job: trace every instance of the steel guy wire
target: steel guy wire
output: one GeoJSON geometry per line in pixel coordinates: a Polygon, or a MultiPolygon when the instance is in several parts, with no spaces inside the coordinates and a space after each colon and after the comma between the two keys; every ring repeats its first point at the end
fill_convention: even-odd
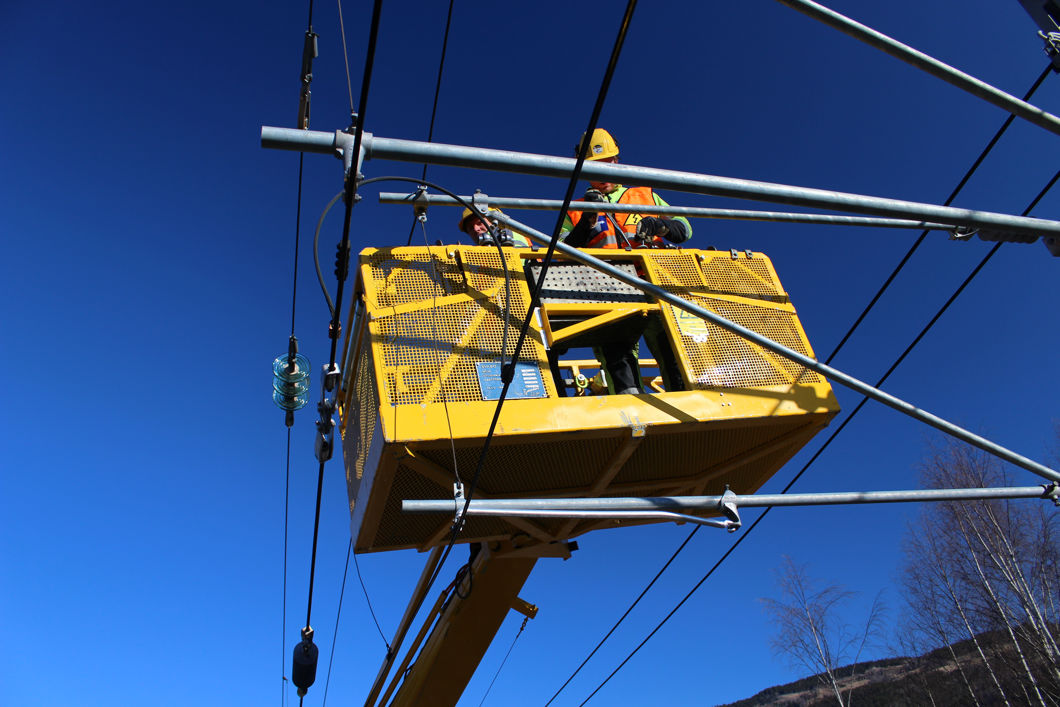
{"type": "Polygon", "coordinates": [[[340,32],[343,49],[343,53],[348,90],[351,115],[354,110],[354,105],[352,93],[352,83],[349,65],[348,52],[345,32],[344,28],[343,13],[341,0],[337,0],[338,11],[340,26],[340,32]]]}
{"type": "MultiPolygon", "coordinates": [[[[446,23],[443,35],[442,48],[438,68],[432,108],[427,140],[428,142],[432,141],[441,85],[451,23],[454,0],[450,0],[447,13],[446,23]]],[[[412,236],[415,229],[415,220],[410,228],[407,245],[411,245],[412,236]]],[[[428,165],[425,163],[422,170],[421,179],[425,179],[427,174],[428,165]]]]}
{"type": "MultiPolygon", "coordinates": [[[[641,642],[580,705],[586,704],[655,634],[733,552],[773,508],[768,506],[712,567],[641,642]]],[[[976,266],[961,284],[881,378],[877,384],[879,386],[891,375],[989,261],[1004,243],[998,241],[976,266]]],[[[780,493],[785,493],[791,488],[867,402],[868,398],[864,397],[856,407],[780,493]]],[[[1024,211],[1022,215],[1027,215],[1060,179],[1059,170],[1041,190],[1024,211]]]]}
{"type": "MultiPolygon", "coordinates": [[[[352,536],[348,544],[343,576],[341,584],[335,623],[333,634],[323,698],[322,705],[326,705],[328,690],[330,683],[330,677],[332,669],[339,624],[344,596],[344,592],[352,546],[352,536]]],[[[364,590],[366,600],[370,611],[375,620],[375,615],[366,591],[364,590]]],[[[362,579],[361,584],[363,590],[364,584],[362,579]]],[[[384,637],[384,643],[387,643],[384,637]]],[[[360,578],[359,569],[358,576],[360,578]]],[[[376,623],[378,629],[378,621],[376,623]]]]}
{"type": "MultiPolygon", "coordinates": [[[[701,526],[696,526],[614,625],[545,705],[551,704],[581,670],[624,620],[685,547],[701,526]]],[[[825,363],[830,363],[868,314],[923,241],[929,231],[925,230],[916,241],[827,358],[825,363]]],[[[963,188],[1014,120],[1014,116],[1010,115],[984,148],[947,199],[944,205],[949,205],[963,188]]],[[[786,493],[864,404],[867,399],[863,399],[856,408],[833,433],[806,465],[796,475],[781,493],[786,493]]],[[[1048,65],[1022,99],[1029,100],[1053,68],[1048,65]]],[[[734,549],[768,511],[768,508],[741,535],[729,552],[734,549]]],[[[986,258],[974,271],[976,272],[985,264],[986,258]]],[[[1024,214],[1028,212],[1042,195],[1040,195],[1024,214]]],[[[935,319],[948,307],[948,302],[935,319]]],[[[895,366],[905,357],[904,353],[895,366]]],[[[891,371],[880,382],[884,381],[891,371]]],[[[729,555],[728,551],[722,559],[729,555]]]]}
{"type": "Polygon", "coordinates": [[[522,623],[505,656],[497,670],[480,702],[479,707],[484,705],[489,693],[500,674],[514,648],[516,643],[526,627],[529,617],[524,616],[522,623]]]}
{"type": "MultiPolygon", "coordinates": [[[[422,219],[417,215],[415,222],[419,222],[424,240],[425,252],[431,263],[436,285],[432,290],[432,310],[437,311],[437,290],[441,289],[444,291],[442,278],[438,271],[436,260],[430,250],[429,242],[425,227],[425,211],[422,219]]],[[[439,378],[439,392],[441,396],[446,420],[453,465],[453,472],[456,484],[463,484],[460,477],[448,403],[448,394],[443,388],[443,382],[439,378]]],[[[437,317],[431,316],[432,343],[440,344],[437,332],[437,317]]],[[[505,319],[504,329],[505,341],[507,333],[507,324],[505,319]]],[[[507,282],[507,268],[505,263],[505,273],[507,282]]],[[[502,263],[504,262],[504,255],[501,251],[502,263]]],[[[504,353],[502,345],[502,366],[504,353]]],[[[452,350],[449,355],[453,355],[452,350]]]]}

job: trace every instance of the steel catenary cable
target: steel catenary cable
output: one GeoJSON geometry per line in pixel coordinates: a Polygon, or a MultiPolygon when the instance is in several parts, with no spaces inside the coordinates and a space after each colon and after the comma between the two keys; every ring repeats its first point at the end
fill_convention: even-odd
{"type": "MultiPolygon", "coordinates": [[[[615,631],[682,551],[701,526],[695,526],[689,534],[618,620],[598,643],[545,705],[551,704],[583,668],[615,631]]],[[[894,280],[925,238],[929,231],[925,230],[901,260],[876,293],[827,358],[825,363],[830,363],[894,280]]],[[[948,206],[963,188],[1014,120],[1014,116],[1009,116],[981,152],[945,202],[948,206]]],[[[808,463],[804,466],[780,493],[786,493],[811,464],[839,433],[856,411],[856,409],[833,433],[808,463]]],[[[1022,99],[1029,100],[1053,68],[1049,65],[1041,74],[1022,99]]],[[[760,515],[741,535],[734,545],[725,555],[722,560],[752,531],[768,510],[760,515]]],[[[865,403],[864,399],[858,408],[865,403]]]]}

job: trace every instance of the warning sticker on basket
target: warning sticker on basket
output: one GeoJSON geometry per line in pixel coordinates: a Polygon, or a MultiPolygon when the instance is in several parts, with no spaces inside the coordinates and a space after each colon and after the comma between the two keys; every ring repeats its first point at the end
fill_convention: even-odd
{"type": "MultiPolygon", "coordinates": [[[[513,378],[505,399],[524,399],[543,398],[547,397],[540,370],[536,365],[527,363],[516,363],[513,378]]],[[[503,387],[499,362],[476,362],[476,370],[481,393],[483,400],[499,400],[503,387]]]]}
{"type": "Polygon", "coordinates": [[[679,331],[685,336],[689,336],[695,343],[705,343],[708,339],[709,333],[706,321],[688,312],[681,310],[675,308],[674,312],[676,317],[677,324],[679,331]]]}

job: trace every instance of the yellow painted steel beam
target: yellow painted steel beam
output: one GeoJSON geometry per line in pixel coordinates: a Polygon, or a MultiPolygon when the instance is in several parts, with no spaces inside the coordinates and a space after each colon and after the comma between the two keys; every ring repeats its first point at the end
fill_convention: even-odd
{"type": "MultiPolygon", "coordinates": [[[[536,436],[562,435],[569,440],[569,433],[600,431],[628,427],[631,420],[643,425],[665,425],[698,421],[716,421],[813,413],[835,413],[839,407],[828,383],[811,383],[803,385],[786,385],[749,389],[694,390],[668,393],[662,398],[648,394],[636,395],[590,396],[557,399],[547,398],[507,401],[502,409],[495,435],[501,437],[518,434],[532,434],[536,436]]],[[[460,439],[483,439],[487,433],[496,404],[492,401],[448,402],[448,416],[444,404],[392,406],[390,414],[383,417],[383,434],[388,441],[409,441],[448,440],[451,436],[460,439]]]]}
{"type": "Polygon", "coordinates": [[[473,582],[469,582],[460,594],[453,594],[391,703],[395,706],[450,707],[457,703],[507,614],[518,600],[518,594],[536,563],[536,558],[481,557],[489,551],[484,549],[472,564],[473,582]]]}
{"type": "Polygon", "coordinates": [[[551,344],[562,344],[562,342],[580,334],[629,317],[638,314],[647,314],[649,307],[632,307],[628,308],[624,307],[596,315],[588,319],[565,327],[559,330],[552,328],[552,339],[551,344]]]}

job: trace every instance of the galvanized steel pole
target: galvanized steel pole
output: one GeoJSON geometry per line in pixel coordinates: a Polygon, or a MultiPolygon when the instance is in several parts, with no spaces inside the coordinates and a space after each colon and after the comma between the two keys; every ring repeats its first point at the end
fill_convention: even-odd
{"type": "MultiPolygon", "coordinates": [[[[952,225],[900,219],[891,219],[820,214],[742,210],[675,206],[656,206],[651,209],[652,214],[700,218],[855,226],[955,231],[956,226],[952,225]]],[[[476,195],[460,197],[469,203],[482,197],[491,207],[534,210],[559,210],[564,202],[560,200],[487,196],[476,195]]],[[[462,206],[461,202],[449,196],[414,193],[410,194],[383,192],[379,194],[379,203],[394,204],[424,204],[448,206],[462,206]]],[[[569,204],[569,210],[618,213],[642,213],[645,209],[644,205],[574,201],[569,204]]]]}
{"type": "MultiPolygon", "coordinates": [[[[764,182],[628,165],[586,161],[581,174],[586,180],[633,184],[685,192],[787,204],[888,217],[908,218],[1039,237],[1044,234],[1060,235],[1060,222],[1017,216],[764,182]]],[[[575,164],[575,159],[500,150],[385,138],[364,133],[363,144],[366,159],[384,159],[568,178],[575,164]]],[[[262,145],[269,148],[314,152],[341,156],[352,149],[353,137],[343,132],[327,133],[270,127],[262,127],[262,145]]]]}
{"type": "Polygon", "coordinates": [[[840,31],[885,52],[992,104],[1014,115],[1060,136],[1060,118],[950,66],[890,37],[810,0],[777,0],[782,3],[840,31]]]}
{"type": "MultiPolygon", "coordinates": [[[[644,281],[597,258],[559,241],[555,248],[567,257],[592,267],[674,306],[720,327],[860,393],[1009,462],[1052,481],[1060,481],[1060,473],[1050,468],[1005,448],[853,377],[726,319],[713,312],[681,298],[651,283],[644,281]]],[[[552,238],[500,212],[496,218],[534,240],[547,245],[552,238]]]]}
{"type": "MultiPolygon", "coordinates": [[[[595,514],[618,511],[683,513],[719,509],[723,501],[739,508],[790,506],[807,506],[958,501],[994,499],[1045,499],[1057,502],[1058,492],[1056,483],[1038,486],[853,492],[786,494],[762,494],[710,496],[576,498],[552,498],[472,500],[468,508],[468,515],[542,516],[546,513],[565,514],[545,517],[566,517],[583,512],[595,514]]],[[[401,509],[406,512],[432,512],[453,514],[455,508],[463,508],[463,501],[456,503],[452,500],[403,500],[401,509]]]]}

